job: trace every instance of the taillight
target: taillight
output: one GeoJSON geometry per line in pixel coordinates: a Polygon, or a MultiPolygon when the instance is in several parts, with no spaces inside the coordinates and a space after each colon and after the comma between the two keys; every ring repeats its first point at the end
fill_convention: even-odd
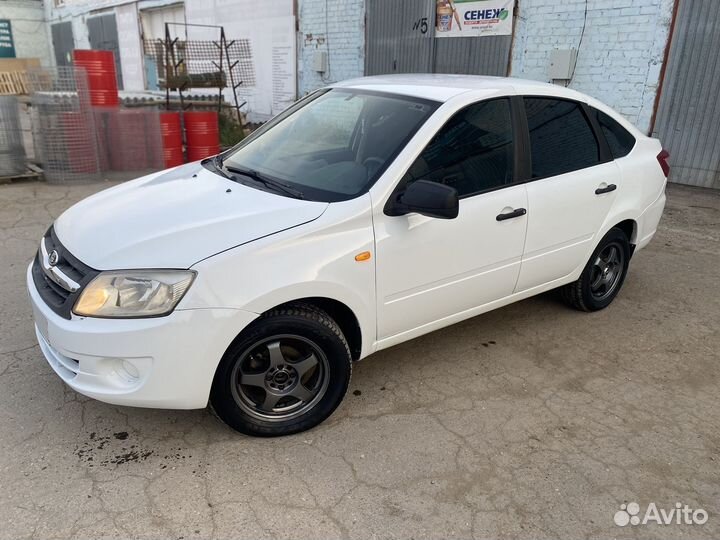
{"type": "Polygon", "coordinates": [[[670,166],[668,160],[670,155],[667,150],[663,149],[657,156],[658,163],[659,163],[666,178],[669,176],[670,166]]]}

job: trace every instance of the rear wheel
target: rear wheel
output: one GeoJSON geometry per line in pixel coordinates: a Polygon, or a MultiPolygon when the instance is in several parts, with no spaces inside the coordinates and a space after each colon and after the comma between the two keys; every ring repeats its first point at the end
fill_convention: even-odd
{"type": "Polygon", "coordinates": [[[259,319],[231,345],[218,367],[211,393],[211,405],[218,416],[231,427],[246,434],[264,436],[286,435],[310,429],[327,418],[341,402],[347,389],[351,373],[351,357],[348,345],[338,325],[323,311],[310,305],[299,304],[273,310],[259,319]]]}
{"type": "Polygon", "coordinates": [[[630,247],[625,233],[620,228],[612,228],[603,238],[589,260],[578,280],[565,286],[561,290],[562,296],[566,303],[575,308],[584,311],[595,311],[607,307],[618,294],[623,284],[628,268],[630,256],[630,247]]]}

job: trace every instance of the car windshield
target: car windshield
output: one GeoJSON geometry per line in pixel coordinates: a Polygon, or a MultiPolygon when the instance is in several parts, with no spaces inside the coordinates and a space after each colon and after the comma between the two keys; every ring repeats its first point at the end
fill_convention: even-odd
{"type": "Polygon", "coordinates": [[[243,175],[251,180],[249,184],[262,189],[274,189],[279,193],[328,202],[350,199],[367,190],[390,163],[416,131],[438,106],[436,102],[385,93],[336,88],[319,93],[301,101],[271,121],[224,156],[222,162],[225,172],[243,175]]]}

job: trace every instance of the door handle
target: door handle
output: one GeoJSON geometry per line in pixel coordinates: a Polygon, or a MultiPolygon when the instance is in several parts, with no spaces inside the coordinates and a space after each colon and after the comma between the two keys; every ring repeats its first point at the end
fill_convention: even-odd
{"type": "Polygon", "coordinates": [[[598,195],[611,192],[617,189],[617,186],[614,184],[610,184],[606,186],[608,187],[602,188],[598,188],[595,190],[595,194],[598,195]]]}
{"type": "Polygon", "coordinates": [[[501,221],[518,217],[525,215],[528,211],[524,208],[519,208],[507,213],[502,213],[496,216],[496,221],[501,221]]]}

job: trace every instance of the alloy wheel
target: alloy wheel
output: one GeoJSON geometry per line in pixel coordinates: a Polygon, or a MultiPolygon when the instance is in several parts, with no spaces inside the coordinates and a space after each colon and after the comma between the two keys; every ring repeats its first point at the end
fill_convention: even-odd
{"type": "Polygon", "coordinates": [[[591,272],[590,287],[591,293],[596,300],[603,300],[610,296],[620,283],[624,268],[625,257],[623,247],[617,242],[612,242],[603,248],[598,255],[593,263],[591,272]]]}
{"type": "Polygon", "coordinates": [[[269,337],[253,344],[240,355],[232,371],[232,394],[239,407],[252,416],[267,421],[285,421],[300,416],[315,406],[327,391],[329,376],[329,365],[325,355],[319,346],[307,338],[297,335],[284,334],[269,337]]]}

